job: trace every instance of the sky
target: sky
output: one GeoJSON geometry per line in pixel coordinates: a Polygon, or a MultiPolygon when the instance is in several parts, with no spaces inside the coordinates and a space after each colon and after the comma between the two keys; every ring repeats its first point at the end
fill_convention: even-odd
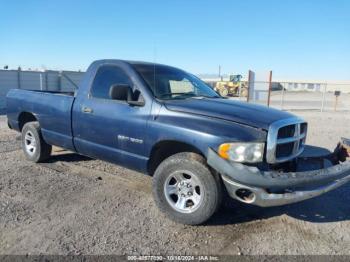
{"type": "Polygon", "coordinates": [[[223,73],[233,73],[246,75],[248,70],[259,72],[272,70],[274,77],[287,79],[350,80],[350,0],[338,0],[212,0],[101,0],[97,1],[39,0],[26,1],[12,0],[0,0],[0,68],[7,64],[11,68],[36,69],[85,70],[93,60],[109,58],[157,62],[179,67],[196,74],[207,73],[217,74],[220,64],[223,73]]]}

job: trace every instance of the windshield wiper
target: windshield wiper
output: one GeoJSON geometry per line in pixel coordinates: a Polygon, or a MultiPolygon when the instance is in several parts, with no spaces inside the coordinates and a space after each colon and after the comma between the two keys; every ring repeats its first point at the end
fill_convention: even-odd
{"type": "MultiPolygon", "coordinates": [[[[182,97],[186,97],[191,96],[189,97],[196,96],[193,92],[179,92],[177,93],[166,93],[158,95],[158,98],[163,98],[169,96],[171,97],[175,95],[176,96],[179,96],[180,98],[182,97]]],[[[175,97],[177,98],[179,97],[175,97]]]]}
{"type": "Polygon", "coordinates": [[[177,96],[172,99],[177,99],[194,98],[212,98],[214,99],[223,98],[219,96],[198,95],[194,94],[196,93],[190,92],[179,92],[177,93],[165,93],[158,96],[158,98],[165,98],[167,96],[172,97],[173,95],[177,96]]]}
{"type": "Polygon", "coordinates": [[[221,98],[223,97],[217,96],[213,96],[201,95],[197,95],[192,97],[193,98],[211,98],[216,99],[221,98]]]}

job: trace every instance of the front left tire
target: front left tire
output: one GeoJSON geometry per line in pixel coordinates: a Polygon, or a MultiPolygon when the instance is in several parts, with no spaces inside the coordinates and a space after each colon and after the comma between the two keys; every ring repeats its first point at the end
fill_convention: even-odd
{"type": "Polygon", "coordinates": [[[222,195],[222,185],[221,180],[217,177],[215,173],[211,172],[204,158],[198,154],[187,152],[183,152],[171,156],[163,161],[156,170],[153,179],[153,193],[155,201],[159,209],[171,219],[179,223],[193,225],[201,224],[207,221],[218,209],[221,203],[222,195]]]}

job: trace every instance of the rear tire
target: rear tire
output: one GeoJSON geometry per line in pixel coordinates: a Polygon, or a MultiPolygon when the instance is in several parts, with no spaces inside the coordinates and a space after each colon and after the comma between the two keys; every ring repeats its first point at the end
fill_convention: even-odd
{"type": "Polygon", "coordinates": [[[40,126],[38,122],[28,122],[23,126],[22,133],[22,148],[25,155],[27,159],[33,162],[40,162],[45,160],[50,157],[52,148],[52,146],[46,143],[43,138],[41,133],[40,126]]]}
{"type": "Polygon", "coordinates": [[[160,210],[168,216],[172,220],[179,223],[193,225],[201,224],[208,220],[218,209],[221,203],[222,195],[221,181],[216,173],[212,173],[208,167],[204,158],[198,154],[185,152],[176,154],[163,161],[156,170],[153,179],[153,193],[155,201],[160,210]]]}

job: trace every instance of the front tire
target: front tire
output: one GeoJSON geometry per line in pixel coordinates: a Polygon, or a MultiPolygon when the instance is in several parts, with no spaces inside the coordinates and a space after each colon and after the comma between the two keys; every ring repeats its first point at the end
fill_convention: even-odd
{"type": "Polygon", "coordinates": [[[33,162],[40,162],[50,157],[52,148],[52,146],[46,143],[43,138],[41,133],[40,126],[38,122],[28,122],[23,126],[22,131],[22,148],[27,159],[33,162]]]}
{"type": "Polygon", "coordinates": [[[153,193],[155,201],[160,210],[164,213],[171,219],[176,222],[193,225],[201,224],[208,220],[218,209],[221,203],[222,194],[221,187],[221,182],[216,175],[210,171],[203,157],[197,154],[184,152],[176,154],[168,158],[161,163],[155,172],[153,179],[153,193]]]}
{"type": "Polygon", "coordinates": [[[220,90],[220,95],[224,97],[227,97],[229,93],[227,88],[222,88],[224,89],[220,90]]]}

